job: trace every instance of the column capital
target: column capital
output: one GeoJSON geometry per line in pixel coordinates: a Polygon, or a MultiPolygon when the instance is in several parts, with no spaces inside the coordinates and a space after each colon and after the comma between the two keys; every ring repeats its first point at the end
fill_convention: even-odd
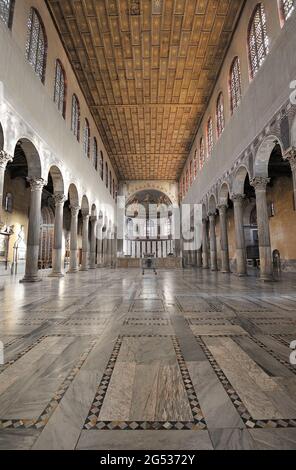
{"type": "Polygon", "coordinates": [[[245,195],[243,194],[232,194],[230,197],[230,198],[233,202],[234,203],[242,203],[244,201],[245,197],[245,195]]]}
{"type": "Polygon", "coordinates": [[[42,178],[38,177],[27,177],[27,180],[30,185],[32,193],[33,192],[42,191],[43,187],[46,185],[46,181],[42,178]]]}
{"type": "Polygon", "coordinates": [[[85,210],[82,210],[82,216],[84,220],[85,220],[90,217],[89,211],[85,210]]]}
{"type": "Polygon", "coordinates": [[[265,191],[267,186],[270,182],[271,181],[270,178],[266,177],[254,177],[250,182],[251,186],[256,190],[254,191],[265,191]]]}
{"type": "Polygon", "coordinates": [[[217,208],[219,211],[220,212],[226,212],[228,208],[228,204],[226,203],[224,204],[219,204],[217,207],[217,208]]]}
{"type": "Polygon", "coordinates": [[[53,196],[54,201],[56,206],[61,205],[62,205],[66,202],[67,198],[63,193],[55,193],[53,196]]]}
{"type": "Polygon", "coordinates": [[[216,211],[210,211],[208,214],[208,215],[210,219],[216,217],[217,214],[216,211]]]}
{"type": "Polygon", "coordinates": [[[13,157],[3,150],[1,150],[0,153],[0,168],[4,168],[5,169],[7,164],[13,160],[13,157]]]}
{"type": "Polygon", "coordinates": [[[296,147],[291,147],[291,148],[287,150],[283,157],[284,159],[285,160],[289,162],[291,167],[292,171],[296,171],[296,147]]]}
{"type": "Polygon", "coordinates": [[[70,206],[71,213],[72,217],[77,217],[80,209],[80,207],[81,206],[77,205],[74,204],[70,206]]]}
{"type": "Polygon", "coordinates": [[[98,219],[97,216],[91,216],[90,219],[92,223],[96,223],[98,219]]]}

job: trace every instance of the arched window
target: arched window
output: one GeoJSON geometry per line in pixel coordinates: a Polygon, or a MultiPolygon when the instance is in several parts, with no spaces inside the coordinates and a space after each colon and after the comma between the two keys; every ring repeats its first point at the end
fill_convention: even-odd
{"type": "Polygon", "coordinates": [[[31,8],[28,22],[28,36],[26,49],[26,53],[27,59],[33,68],[36,74],[42,82],[44,82],[45,76],[46,63],[47,47],[47,42],[45,30],[40,16],[36,9],[31,8]]]}
{"type": "Polygon", "coordinates": [[[190,171],[189,169],[190,173],[190,187],[193,183],[193,163],[191,159],[190,164],[190,171]]]}
{"type": "Polygon", "coordinates": [[[205,160],[205,150],[204,141],[202,137],[200,140],[200,168],[202,168],[204,164],[205,160]]]}
{"type": "Polygon", "coordinates": [[[198,178],[197,177],[198,169],[198,152],[196,148],[194,156],[194,179],[198,178]]]}
{"type": "Polygon", "coordinates": [[[15,0],[0,0],[0,20],[4,22],[10,29],[12,25],[13,16],[13,13],[15,0]]]}
{"type": "Polygon", "coordinates": [[[235,57],[232,64],[230,72],[230,91],[231,109],[232,113],[238,107],[241,101],[242,94],[241,83],[241,75],[240,62],[238,57],[235,57]]]}
{"type": "Polygon", "coordinates": [[[83,136],[83,152],[85,157],[90,158],[90,128],[89,123],[87,119],[85,119],[84,129],[83,136]]]}
{"type": "Polygon", "coordinates": [[[212,118],[209,118],[207,126],[207,144],[208,156],[209,158],[212,154],[213,149],[214,145],[213,134],[213,122],[212,118]]]}
{"type": "Polygon", "coordinates": [[[96,170],[98,170],[98,148],[97,141],[96,137],[94,137],[93,142],[93,163],[96,170]]]}
{"type": "Polygon", "coordinates": [[[115,199],[115,181],[113,178],[113,199],[115,199]]]}
{"type": "Polygon", "coordinates": [[[284,22],[290,17],[295,8],[295,0],[280,0],[280,8],[281,20],[284,22]]]}
{"type": "Polygon", "coordinates": [[[216,109],[217,123],[217,132],[218,138],[220,137],[224,130],[225,126],[224,104],[224,100],[222,92],[218,96],[216,109]]]}
{"type": "Polygon", "coordinates": [[[186,186],[185,175],[183,178],[183,198],[185,196],[186,192],[186,186]]]}
{"type": "Polygon", "coordinates": [[[71,129],[79,142],[80,130],[80,107],[78,99],[76,95],[74,94],[72,98],[72,110],[71,125],[71,129]]]}
{"type": "Polygon", "coordinates": [[[104,152],[100,151],[100,174],[102,182],[104,178],[104,158],[103,153],[104,152]]]}
{"type": "Polygon", "coordinates": [[[106,187],[107,189],[109,185],[108,176],[109,171],[108,167],[108,163],[106,161],[105,166],[105,181],[106,187]]]}
{"type": "Polygon", "coordinates": [[[251,72],[251,78],[255,78],[254,77],[260,68],[266,57],[269,51],[269,40],[267,34],[267,28],[265,11],[263,3],[259,3],[256,7],[251,19],[249,26],[248,44],[249,50],[249,56],[251,72]]]}
{"type": "Polygon", "coordinates": [[[189,171],[187,167],[186,174],[186,192],[188,192],[189,188],[189,171]]]}
{"type": "Polygon", "coordinates": [[[109,175],[109,187],[110,193],[112,196],[112,174],[110,170],[109,175]]]}
{"type": "Polygon", "coordinates": [[[66,86],[65,73],[62,65],[60,61],[56,60],[55,84],[54,87],[54,101],[57,105],[57,107],[60,113],[65,117],[66,106],[66,86]]]}

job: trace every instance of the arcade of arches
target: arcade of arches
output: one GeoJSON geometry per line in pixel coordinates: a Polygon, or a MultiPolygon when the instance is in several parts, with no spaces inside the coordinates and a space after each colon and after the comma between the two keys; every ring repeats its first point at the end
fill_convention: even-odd
{"type": "Polygon", "coordinates": [[[162,0],[75,0],[0,0],[0,449],[190,449],[296,449],[296,365],[292,351],[296,338],[296,58],[296,1],[162,0]]]}

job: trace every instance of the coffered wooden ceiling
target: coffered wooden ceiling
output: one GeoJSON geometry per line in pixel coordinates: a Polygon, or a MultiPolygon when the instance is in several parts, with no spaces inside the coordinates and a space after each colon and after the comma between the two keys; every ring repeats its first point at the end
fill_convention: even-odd
{"type": "Polygon", "coordinates": [[[204,112],[245,0],[46,0],[54,18],[65,46],[111,159],[120,179],[126,180],[143,179],[160,179],[175,180],[179,177],[192,145],[199,123],[204,112]]]}

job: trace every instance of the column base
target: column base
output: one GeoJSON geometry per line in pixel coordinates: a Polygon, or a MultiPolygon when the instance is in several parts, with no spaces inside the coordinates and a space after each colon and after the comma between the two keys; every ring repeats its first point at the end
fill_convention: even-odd
{"type": "Polygon", "coordinates": [[[19,281],[22,284],[33,283],[37,283],[42,281],[41,277],[37,276],[31,276],[33,277],[28,276],[28,277],[25,276],[24,278],[19,281]]]}
{"type": "Polygon", "coordinates": [[[80,272],[88,272],[90,268],[82,268],[81,267],[80,272]]]}
{"type": "Polygon", "coordinates": [[[231,271],[229,270],[221,270],[221,273],[224,274],[231,274],[231,271]]]}
{"type": "Polygon", "coordinates": [[[61,273],[57,273],[53,272],[47,276],[50,278],[63,278],[65,277],[63,273],[59,272],[61,273]]]}
{"type": "Polygon", "coordinates": [[[95,270],[96,268],[96,266],[90,266],[89,269],[91,270],[95,270]]]}
{"type": "Polygon", "coordinates": [[[79,269],[78,268],[76,269],[71,269],[66,273],[69,274],[74,274],[78,273],[79,269]]]}

